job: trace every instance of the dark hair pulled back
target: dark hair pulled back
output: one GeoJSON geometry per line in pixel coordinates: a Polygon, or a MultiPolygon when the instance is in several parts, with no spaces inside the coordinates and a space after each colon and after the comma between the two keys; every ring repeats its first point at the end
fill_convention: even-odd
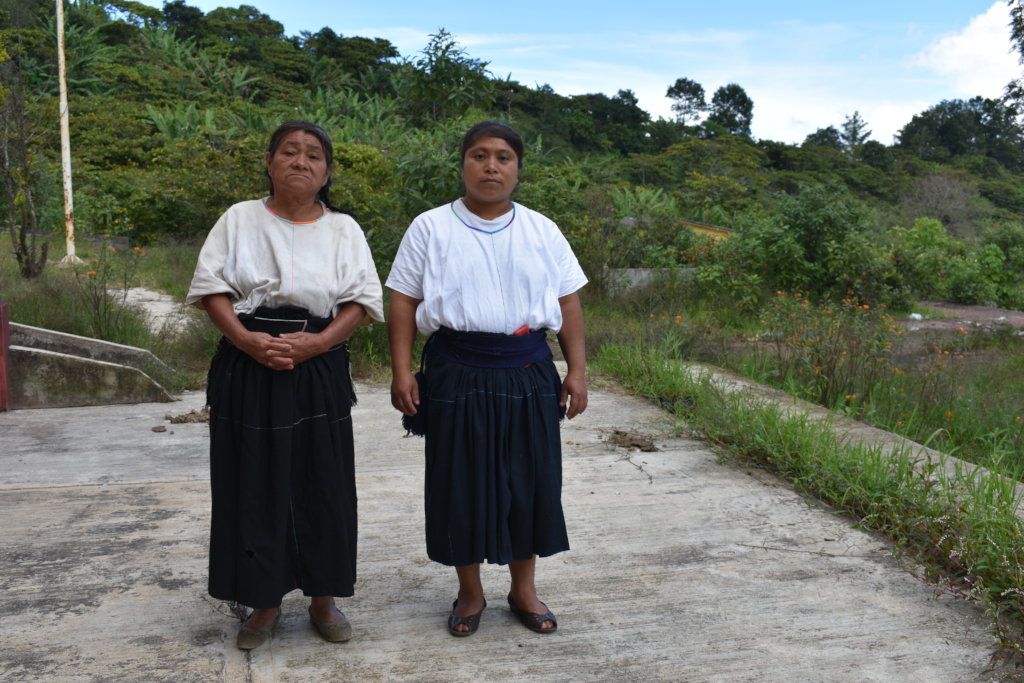
{"type": "Polygon", "coordinates": [[[471,146],[479,139],[487,137],[499,138],[505,140],[516,154],[519,169],[522,168],[524,153],[524,143],[519,134],[512,128],[506,124],[492,120],[484,120],[471,127],[463,137],[461,145],[460,167],[464,161],[466,153],[471,146]]]}
{"type": "MultiPolygon", "coordinates": [[[[333,172],[334,168],[333,155],[333,144],[329,136],[323,128],[312,122],[305,120],[291,120],[283,123],[273,132],[269,141],[267,153],[272,158],[285,137],[296,131],[301,131],[312,135],[318,139],[324,151],[325,161],[329,171],[333,172]]],[[[327,209],[334,212],[352,214],[352,212],[334,205],[329,198],[329,190],[333,182],[333,178],[329,178],[327,182],[318,192],[317,199],[322,202],[327,209]]],[[[270,186],[270,195],[273,196],[274,190],[272,180],[270,186]]]]}

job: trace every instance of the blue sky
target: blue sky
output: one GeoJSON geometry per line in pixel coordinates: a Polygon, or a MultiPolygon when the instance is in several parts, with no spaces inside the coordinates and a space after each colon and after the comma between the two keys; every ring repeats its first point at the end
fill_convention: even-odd
{"type": "MultiPolygon", "coordinates": [[[[858,3],[815,0],[709,2],[642,0],[618,3],[524,0],[500,6],[449,1],[324,2],[320,0],[247,0],[250,4],[284,24],[288,36],[328,26],[341,35],[387,38],[405,56],[414,57],[441,26],[450,31],[472,57],[488,62],[491,73],[532,86],[547,84],[563,95],[633,89],[642,107],[655,118],[672,116],[665,90],[680,76],[702,83],[709,97],[719,87],[733,82],[743,86],[754,102],[752,133],[757,138],[797,143],[820,127],[841,126],[846,116],[858,110],[878,141],[888,144],[913,115],[943,100],[999,96],[1007,82],[1023,73],[1009,42],[1007,4],[1002,0],[863,0],[858,3]]],[[[204,11],[237,4],[212,0],[185,0],[204,11]]],[[[162,7],[162,0],[145,0],[149,4],[162,7]]]]}

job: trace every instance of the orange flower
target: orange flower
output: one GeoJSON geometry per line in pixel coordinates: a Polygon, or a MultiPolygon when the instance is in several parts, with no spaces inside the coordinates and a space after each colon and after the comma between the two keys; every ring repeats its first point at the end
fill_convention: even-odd
{"type": "Polygon", "coordinates": [[[98,274],[97,271],[87,271],[86,274],[88,276],[93,276],[98,274]]]}
{"type": "Polygon", "coordinates": [[[953,417],[953,413],[951,412],[946,412],[945,417],[947,420],[951,420],[953,417]]]}
{"type": "Polygon", "coordinates": [[[902,374],[904,374],[902,370],[898,368],[893,368],[894,372],[897,376],[902,376],[902,374]]]}

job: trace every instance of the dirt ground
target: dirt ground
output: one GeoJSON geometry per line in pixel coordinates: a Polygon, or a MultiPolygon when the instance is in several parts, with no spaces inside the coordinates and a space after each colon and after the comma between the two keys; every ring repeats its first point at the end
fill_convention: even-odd
{"type": "Polygon", "coordinates": [[[1024,329],[1024,312],[985,306],[973,306],[940,302],[922,301],[920,305],[935,312],[936,317],[926,317],[921,320],[904,319],[899,322],[912,331],[924,331],[931,330],[953,332],[958,327],[977,327],[994,328],[998,326],[1008,326],[1018,329],[1024,329]]]}

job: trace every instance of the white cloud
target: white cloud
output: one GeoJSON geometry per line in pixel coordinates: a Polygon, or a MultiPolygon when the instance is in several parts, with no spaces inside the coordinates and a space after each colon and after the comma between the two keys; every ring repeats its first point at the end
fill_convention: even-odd
{"type": "Polygon", "coordinates": [[[980,95],[991,98],[999,97],[1007,83],[1020,76],[1021,70],[1016,57],[1011,51],[1008,26],[1010,18],[1007,4],[1000,0],[986,12],[973,18],[965,29],[959,32],[946,35],[929,45],[912,59],[915,64],[930,70],[942,77],[948,79],[958,95],[967,98],[980,95]]]}

